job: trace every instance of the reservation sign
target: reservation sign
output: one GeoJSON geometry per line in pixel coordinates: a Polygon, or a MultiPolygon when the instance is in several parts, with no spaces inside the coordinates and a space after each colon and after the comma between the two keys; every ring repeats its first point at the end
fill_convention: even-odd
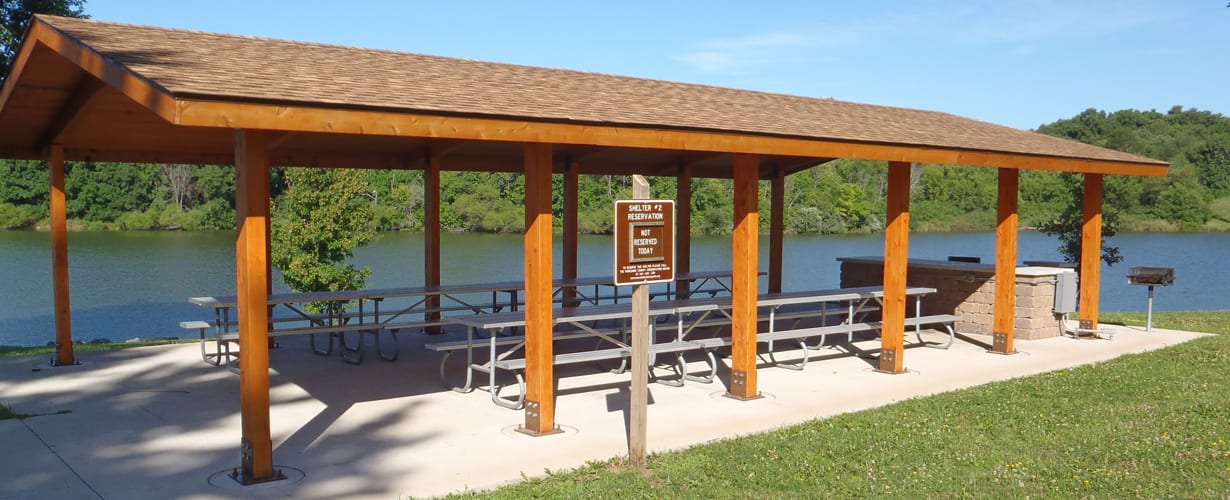
{"type": "Polygon", "coordinates": [[[615,235],[615,285],[633,285],[674,281],[675,273],[675,200],[616,200],[615,205],[614,231],[615,235]]]}

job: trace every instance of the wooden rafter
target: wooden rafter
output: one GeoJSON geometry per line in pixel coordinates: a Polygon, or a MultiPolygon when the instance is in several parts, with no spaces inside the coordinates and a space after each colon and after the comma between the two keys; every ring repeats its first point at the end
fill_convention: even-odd
{"type": "Polygon", "coordinates": [[[83,114],[106,86],[102,81],[87,75],[81,78],[68,99],[57,111],[54,117],[43,132],[42,138],[39,142],[40,149],[48,146],[53,143],[60,143],[63,136],[83,114]]]}
{"type": "Polygon", "coordinates": [[[268,134],[268,139],[266,145],[267,151],[271,152],[276,151],[286,144],[289,141],[303,134],[292,132],[272,132],[268,134]]]}

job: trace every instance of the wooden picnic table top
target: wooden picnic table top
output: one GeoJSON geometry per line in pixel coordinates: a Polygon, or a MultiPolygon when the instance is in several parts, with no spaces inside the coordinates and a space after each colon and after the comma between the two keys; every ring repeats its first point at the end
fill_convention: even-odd
{"type": "MultiPolygon", "coordinates": [[[[504,281],[502,282],[429,286],[402,287],[345,291],[333,291],[271,294],[266,302],[272,305],[298,303],[364,300],[381,300],[391,298],[430,295],[500,292],[516,292],[524,289],[524,281],[504,281]]],[[[615,284],[613,276],[595,276],[553,280],[553,288],[615,284]]],[[[189,298],[189,302],[202,307],[223,308],[233,308],[238,304],[237,295],[216,297],[208,296],[189,298]]],[[[731,271],[704,271],[677,274],[676,281],[694,281],[727,277],[731,275],[731,271]]]]}

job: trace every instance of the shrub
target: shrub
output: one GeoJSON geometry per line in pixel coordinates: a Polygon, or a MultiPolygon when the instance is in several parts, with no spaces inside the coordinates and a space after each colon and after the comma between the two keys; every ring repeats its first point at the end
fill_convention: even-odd
{"type": "Polygon", "coordinates": [[[143,212],[127,212],[120,215],[115,221],[115,225],[118,229],[127,230],[149,230],[158,228],[158,214],[156,209],[152,208],[143,212]]]}
{"type": "Polygon", "coordinates": [[[28,229],[34,227],[40,218],[37,210],[32,207],[20,207],[8,203],[0,202],[0,229],[28,229]]]}

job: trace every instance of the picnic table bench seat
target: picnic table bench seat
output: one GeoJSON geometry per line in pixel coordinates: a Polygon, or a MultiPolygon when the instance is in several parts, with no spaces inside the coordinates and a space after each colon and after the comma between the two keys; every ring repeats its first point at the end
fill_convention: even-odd
{"type": "MultiPolygon", "coordinates": [[[[319,355],[331,355],[333,348],[333,340],[337,338],[343,349],[342,359],[351,364],[361,364],[365,356],[366,344],[364,336],[369,333],[374,335],[378,355],[382,360],[393,362],[399,357],[399,342],[396,334],[400,329],[420,327],[451,325],[451,320],[436,320],[384,324],[370,323],[358,323],[338,325],[313,325],[278,329],[274,328],[267,331],[267,337],[273,338],[302,335],[309,335],[312,351],[319,355]],[[352,347],[345,339],[345,333],[357,333],[359,337],[357,344],[352,347]],[[316,335],[329,335],[329,340],[325,348],[318,347],[316,335]],[[393,342],[391,348],[387,348],[382,344],[381,333],[387,333],[393,342]]],[[[179,327],[190,330],[197,330],[203,360],[216,366],[231,362],[241,354],[231,345],[238,343],[240,333],[236,330],[221,331],[211,322],[194,320],[181,322],[179,327]],[[207,344],[210,340],[214,342],[214,350],[210,353],[207,344]],[[215,330],[211,335],[207,330],[215,330]]],[[[302,321],[302,318],[287,318],[282,321],[302,321]]]]}
{"type": "MultiPolygon", "coordinates": [[[[863,321],[867,313],[880,311],[879,301],[883,294],[879,286],[842,289],[763,294],[757,301],[757,322],[768,322],[769,330],[757,342],[768,342],[772,354],[774,341],[802,339],[840,333],[852,338],[853,333],[881,328],[879,323],[863,321]],[[804,319],[822,319],[819,327],[796,328],[804,319]],[[842,317],[841,324],[824,326],[830,316],[842,317]],[[779,328],[785,322],[794,322],[788,329],[779,328]]],[[[676,379],[654,379],[661,383],[681,386],[686,379],[710,383],[715,377],[717,366],[714,350],[732,344],[729,338],[687,338],[696,328],[719,327],[731,324],[730,315],[731,301],[729,297],[706,297],[701,298],[652,301],[648,304],[654,341],[649,348],[652,356],[674,354],[677,360],[671,364],[681,375],[676,379]],[[687,372],[684,354],[693,351],[705,353],[710,368],[707,376],[694,376],[687,372]],[[673,323],[675,333],[672,340],[658,341],[664,326],[673,323]]],[[[490,382],[485,389],[490,391],[495,404],[519,409],[524,397],[519,394],[513,402],[500,398],[501,385],[497,384],[496,373],[501,370],[511,373],[520,389],[524,390],[523,373],[527,364],[524,357],[513,357],[513,353],[524,346],[524,337],[502,339],[492,336],[485,342],[474,342],[474,332],[481,330],[496,332],[525,326],[525,312],[513,312],[468,317],[459,321],[467,326],[467,340],[428,345],[429,349],[446,353],[440,369],[442,381],[448,386],[445,364],[450,353],[464,349],[471,361],[474,349],[488,344],[491,355],[487,362],[479,363],[467,362],[466,384],[453,390],[468,392],[475,388],[472,384],[474,371],[488,374],[490,382]],[[503,346],[516,346],[503,352],[496,351],[503,346]]],[[[570,325],[586,331],[570,333],[577,336],[593,335],[606,336],[582,324],[587,322],[620,320],[630,321],[629,304],[613,304],[601,306],[558,309],[551,315],[555,336],[562,325],[570,325]]],[[[615,347],[552,355],[552,365],[565,365],[604,360],[620,360],[622,370],[632,352],[626,341],[620,342],[606,337],[615,347]]],[[[906,325],[940,323],[952,317],[933,316],[925,318],[909,318],[906,325]]],[[[908,286],[906,295],[917,298],[936,291],[932,288],[908,286]]]]}
{"type": "MultiPolygon", "coordinates": [[[[768,343],[767,355],[773,365],[795,370],[802,370],[810,359],[809,350],[820,349],[828,335],[847,335],[847,343],[852,342],[852,334],[873,331],[882,331],[883,321],[868,321],[843,324],[772,331],[757,334],[757,343],[768,343]],[[775,342],[795,340],[803,353],[799,363],[787,363],[776,360],[775,342]],[[813,347],[807,344],[806,339],[820,337],[819,341],[813,347]]],[[[951,346],[955,338],[954,323],[961,320],[961,315],[947,314],[905,317],[905,328],[914,327],[919,343],[927,347],[947,349],[951,346]],[[922,326],[936,325],[944,327],[948,333],[948,339],[946,343],[939,345],[926,342],[922,337],[921,332],[922,326]]],[[[732,343],[731,337],[715,337],[707,348],[729,347],[732,343]]]]}
{"type": "MultiPolygon", "coordinates": [[[[677,387],[683,385],[682,379],[677,381],[657,377],[652,369],[657,365],[656,357],[660,355],[676,354],[675,360],[671,365],[680,377],[690,380],[708,383],[716,378],[717,364],[711,348],[705,348],[713,342],[704,342],[685,340],[649,344],[650,379],[656,382],[677,387]],[[705,376],[692,376],[687,370],[682,353],[688,351],[704,351],[709,357],[710,374],[705,376]]],[[[486,371],[494,368],[511,372],[515,378],[519,391],[513,404],[504,404],[500,396],[503,387],[498,385],[491,388],[492,398],[498,404],[514,409],[524,408],[525,388],[524,372],[526,365],[526,358],[498,359],[489,366],[475,367],[478,371],[486,371]]],[[[556,366],[611,360],[625,361],[631,358],[632,351],[631,347],[616,347],[612,348],[557,354],[552,357],[552,363],[556,366]]],[[[612,371],[622,372],[625,367],[622,363],[620,368],[612,371]]]]}

